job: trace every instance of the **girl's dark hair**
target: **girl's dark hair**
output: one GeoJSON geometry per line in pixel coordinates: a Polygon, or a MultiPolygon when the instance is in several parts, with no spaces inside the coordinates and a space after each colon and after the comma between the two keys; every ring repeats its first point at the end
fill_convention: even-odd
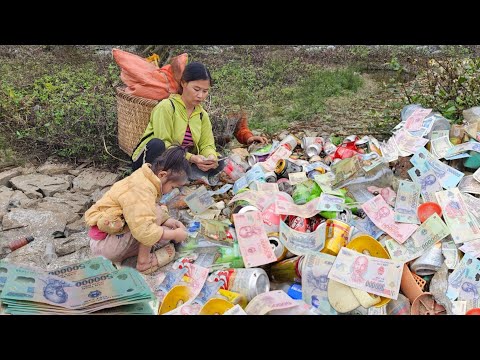
{"type": "Polygon", "coordinates": [[[202,80],[209,80],[211,87],[213,84],[213,80],[209,71],[206,66],[201,63],[197,62],[192,62],[187,64],[183,72],[181,81],[182,79],[187,83],[191,81],[202,80]]]}
{"type": "Polygon", "coordinates": [[[171,175],[168,178],[172,180],[184,178],[184,173],[188,178],[191,172],[190,165],[185,156],[187,150],[179,146],[173,146],[168,149],[161,155],[154,160],[151,167],[152,171],[156,174],[161,171],[170,171],[171,175]]]}

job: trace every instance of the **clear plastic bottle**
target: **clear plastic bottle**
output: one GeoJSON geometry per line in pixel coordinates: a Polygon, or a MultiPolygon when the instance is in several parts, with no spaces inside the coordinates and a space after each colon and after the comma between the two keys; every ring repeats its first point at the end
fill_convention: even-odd
{"type": "Polygon", "coordinates": [[[347,190],[349,195],[353,196],[357,202],[366,202],[375,196],[367,190],[367,186],[376,186],[382,188],[395,185],[396,180],[392,171],[387,164],[380,164],[373,169],[367,172],[361,169],[351,177],[340,183],[335,188],[341,188],[345,187],[347,190]]]}

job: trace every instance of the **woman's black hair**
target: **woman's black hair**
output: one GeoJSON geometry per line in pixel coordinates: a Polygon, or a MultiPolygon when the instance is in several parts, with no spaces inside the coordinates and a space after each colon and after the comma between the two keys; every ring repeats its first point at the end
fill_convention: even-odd
{"type": "Polygon", "coordinates": [[[161,171],[170,171],[171,175],[169,178],[175,177],[176,178],[183,178],[184,174],[189,178],[191,171],[190,165],[185,156],[186,154],[186,150],[180,146],[173,146],[168,149],[161,155],[154,160],[151,167],[152,171],[156,174],[161,171]]]}
{"type": "Polygon", "coordinates": [[[201,80],[209,80],[211,87],[213,84],[213,80],[209,71],[206,66],[201,63],[197,62],[192,62],[187,64],[183,72],[181,81],[182,80],[186,82],[201,80]]]}

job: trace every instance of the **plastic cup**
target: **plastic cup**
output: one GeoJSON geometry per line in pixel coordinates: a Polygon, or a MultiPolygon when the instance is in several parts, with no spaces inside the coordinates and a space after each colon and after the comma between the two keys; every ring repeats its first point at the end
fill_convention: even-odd
{"type": "Polygon", "coordinates": [[[417,210],[417,215],[421,223],[422,223],[428,219],[433,213],[437,213],[441,218],[442,214],[442,210],[439,204],[432,202],[427,202],[420,205],[417,210]]]}

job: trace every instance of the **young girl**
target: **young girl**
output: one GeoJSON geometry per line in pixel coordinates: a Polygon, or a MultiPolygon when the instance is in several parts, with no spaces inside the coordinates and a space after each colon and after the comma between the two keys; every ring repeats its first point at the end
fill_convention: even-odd
{"type": "Polygon", "coordinates": [[[168,243],[172,240],[178,243],[184,241],[187,237],[186,227],[180,222],[168,216],[168,212],[156,203],[163,195],[187,183],[191,167],[185,157],[185,150],[181,147],[171,147],[150,164],[145,164],[126,178],[114,184],[110,190],[85,213],[85,222],[91,227],[89,234],[91,238],[90,245],[93,254],[103,256],[114,262],[120,262],[129,257],[138,255],[136,269],[144,274],[150,274],[173,259],[175,251],[173,245],[168,243]],[[151,251],[154,244],[161,246],[168,244],[155,252],[151,251]]]}

